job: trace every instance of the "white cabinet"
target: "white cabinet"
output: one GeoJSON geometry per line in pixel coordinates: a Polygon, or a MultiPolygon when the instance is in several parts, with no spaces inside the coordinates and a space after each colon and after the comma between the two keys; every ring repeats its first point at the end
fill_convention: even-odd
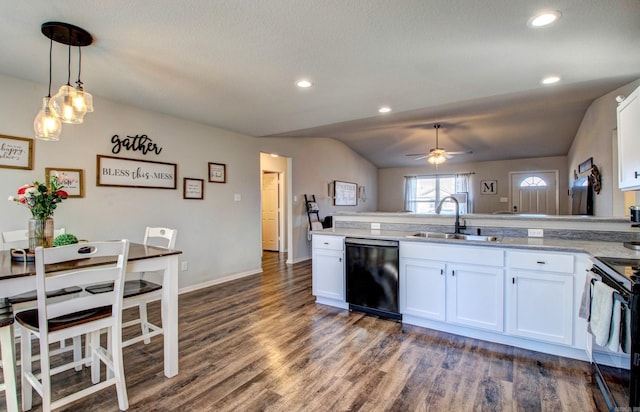
{"type": "Polygon", "coordinates": [[[446,277],[445,274],[445,264],[441,262],[437,262],[426,260],[406,258],[408,259],[401,259],[400,278],[400,310],[402,314],[441,321],[445,321],[446,317],[445,308],[446,291],[445,286],[446,277]]]}
{"type": "Polygon", "coordinates": [[[507,257],[509,264],[509,275],[507,281],[507,290],[509,310],[508,333],[514,335],[542,341],[567,345],[573,345],[574,271],[574,256],[570,254],[563,254],[528,252],[508,252],[507,257]]]}
{"type": "Polygon", "coordinates": [[[617,126],[619,166],[619,188],[623,190],[636,190],[640,189],[640,88],[638,88],[621,103],[617,106],[617,126]]]}
{"type": "Polygon", "coordinates": [[[345,275],[344,252],[344,237],[328,235],[313,235],[312,244],[312,293],[316,297],[318,302],[340,307],[346,307],[345,292],[345,275]]]}
{"type": "Polygon", "coordinates": [[[400,310],[402,314],[420,318],[440,321],[494,331],[502,332],[504,328],[504,270],[504,252],[500,249],[496,248],[430,244],[417,242],[400,242],[400,310]]]}
{"type": "Polygon", "coordinates": [[[449,264],[447,278],[447,318],[449,322],[500,332],[504,331],[504,272],[502,268],[488,267],[469,265],[449,264]]]}

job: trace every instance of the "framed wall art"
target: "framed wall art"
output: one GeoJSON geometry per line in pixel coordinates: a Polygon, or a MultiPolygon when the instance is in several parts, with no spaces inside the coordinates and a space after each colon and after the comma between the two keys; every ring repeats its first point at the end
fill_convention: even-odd
{"type": "Polygon", "coordinates": [[[226,183],[226,165],[222,164],[209,162],[208,165],[208,177],[209,175],[208,181],[215,183],[226,183]]]}
{"type": "Polygon", "coordinates": [[[481,180],[480,185],[480,193],[483,194],[488,195],[493,194],[497,194],[497,180],[481,180]]]}
{"type": "Polygon", "coordinates": [[[64,189],[67,193],[69,198],[80,198],[84,197],[84,178],[82,169],[54,168],[45,168],[45,181],[48,182],[51,176],[56,176],[59,184],[63,186],[64,189]]]}
{"type": "Polygon", "coordinates": [[[131,159],[109,156],[97,155],[97,165],[96,182],[97,186],[105,186],[164,189],[177,189],[177,165],[173,163],[168,163],[143,160],[131,159]]]}
{"type": "Polygon", "coordinates": [[[33,139],[3,135],[0,135],[0,167],[5,168],[33,170],[33,139]]]}
{"type": "Polygon", "coordinates": [[[183,199],[203,199],[204,179],[188,178],[183,178],[183,199]]]}
{"type": "Polygon", "coordinates": [[[333,185],[334,205],[339,206],[357,206],[357,184],[348,182],[339,181],[335,180],[333,185]]]}

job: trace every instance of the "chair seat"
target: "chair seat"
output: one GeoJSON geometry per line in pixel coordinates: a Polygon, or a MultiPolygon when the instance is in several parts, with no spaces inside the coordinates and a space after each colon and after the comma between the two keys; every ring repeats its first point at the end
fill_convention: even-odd
{"type": "MultiPolygon", "coordinates": [[[[36,291],[34,290],[21,294],[12,296],[8,298],[9,302],[12,304],[16,304],[28,302],[37,300],[36,291]]],[[[52,291],[47,293],[47,297],[51,298],[56,297],[79,293],[83,290],[79,287],[69,287],[61,289],[52,291]]]]}
{"type": "MultiPolygon", "coordinates": [[[[48,324],[49,332],[52,332],[90,322],[111,316],[112,312],[111,306],[104,306],[97,308],[76,312],[55,318],[49,319],[48,324]]],[[[39,327],[38,313],[38,309],[31,309],[17,313],[15,317],[19,324],[24,327],[33,331],[38,331],[39,327]]]]}
{"type": "Polygon", "coordinates": [[[12,307],[8,300],[3,298],[4,299],[0,299],[0,327],[8,326],[14,323],[14,319],[12,307]]]}
{"type": "MultiPolygon", "coordinates": [[[[140,279],[138,280],[131,280],[125,281],[123,297],[128,298],[148,293],[162,289],[162,285],[140,279]]],[[[86,291],[93,294],[105,293],[113,290],[113,283],[108,283],[104,284],[94,285],[85,288],[86,291]]]]}

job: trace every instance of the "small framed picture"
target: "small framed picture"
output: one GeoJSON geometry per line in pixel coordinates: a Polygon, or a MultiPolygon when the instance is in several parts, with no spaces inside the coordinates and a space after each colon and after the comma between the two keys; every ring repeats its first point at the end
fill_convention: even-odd
{"type": "Polygon", "coordinates": [[[51,168],[45,168],[45,181],[49,182],[51,176],[56,176],[59,184],[63,186],[64,191],[66,191],[69,198],[80,198],[84,197],[84,184],[83,169],[51,168]]]}
{"type": "Polygon", "coordinates": [[[0,135],[0,167],[7,168],[33,170],[33,139],[3,135],[0,135]]]}
{"type": "Polygon", "coordinates": [[[204,179],[188,178],[184,178],[183,185],[183,199],[203,199],[204,179]]]}
{"type": "Polygon", "coordinates": [[[208,165],[209,169],[208,170],[209,182],[220,183],[226,183],[226,165],[222,164],[209,162],[208,165]]]}
{"type": "Polygon", "coordinates": [[[480,193],[483,194],[487,195],[492,194],[497,194],[497,181],[495,180],[481,180],[480,185],[481,183],[480,193]]]}

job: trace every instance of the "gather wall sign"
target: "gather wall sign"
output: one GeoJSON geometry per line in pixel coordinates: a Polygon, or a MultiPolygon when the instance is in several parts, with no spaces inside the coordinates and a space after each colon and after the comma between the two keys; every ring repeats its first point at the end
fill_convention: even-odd
{"type": "Polygon", "coordinates": [[[158,155],[162,152],[162,147],[160,147],[150,138],[145,134],[131,136],[121,137],[117,134],[112,136],[111,141],[113,143],[112,152],[114,154],[118,154],[122,149],[135,152],[138,151],[145,155],[152,153],[158,155]]]}

